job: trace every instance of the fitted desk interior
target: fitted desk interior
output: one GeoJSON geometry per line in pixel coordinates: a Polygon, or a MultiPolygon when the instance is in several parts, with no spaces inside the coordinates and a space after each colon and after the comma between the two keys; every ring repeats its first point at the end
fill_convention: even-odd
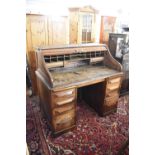
{"type": "Polygon", "coordinates": [[[102,44],[83,44],[81,45],[73,45],[45,47],[41,47],[37,48],[37,57],[38,67],[36,71],[37,80],[38,84],[38,88],[41,106],[46,114],[49,123],[54,135],[56,135],[66,131],[76,126],[76,108],[77,100],[80,90],[80,95],[83,100],[87,103],[101,116],[106,115],[117,110],[117,102],[119,97],[119,93],[122,79],[122,67],[111,55],[106,45],[102,44]]]}

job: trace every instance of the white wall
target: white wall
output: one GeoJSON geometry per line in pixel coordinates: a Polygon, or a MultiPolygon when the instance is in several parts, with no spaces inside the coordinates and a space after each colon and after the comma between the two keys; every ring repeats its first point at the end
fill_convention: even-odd
{"type": "Polygon", "coordinates": [[[83,0],[82,1],[78,0],[27,0],[26,3],[26,13],[36,13],[48,15],[52,15],[53,18],[58,18],[58,16],[68,16],[69,14],[68,8],[73,7],[82,7],[87,5],[91,5],[91,6],[99,11],[99,13],[97,16],[97,24],[96,42],[99,42],[100,28],[101,16],[113,16],[117,17],[116,24],[116,32],[120,33],[121,31],[122,30],[118,28],[123,24],[125,25],[129,25],[129,14],[128,1],[126,0],[83,0]]]}
{"type": "Polygon", "coordinates": [[[115,17],[121,16],[123,15],[128,16],[129,13],[128,2],[127,0],[89,0],[81,0],[83,1],[75,0],[27,0],[26,3],[26,12],[33,12],[47,14],[54,14],[67,15],[68,13],[68,8],[71,7],[82,7],[86,5],[90,5],[98,10],[100,10],[99,11],[101,15],[110,16],[117,16],[115,17]]]}

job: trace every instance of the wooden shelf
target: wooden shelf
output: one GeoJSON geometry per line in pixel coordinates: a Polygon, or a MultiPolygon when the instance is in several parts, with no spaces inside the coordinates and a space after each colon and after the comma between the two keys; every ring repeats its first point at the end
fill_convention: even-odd
{"type": "Polygon", "coordinates": [[[89,59],[89,63],[93,63],[100,62],[104,60],[104,52],[102,51],[97,51],[93,52],[88,52],[68,54],[62,55],[58,55],[52,56],[54,55],[48,55],[44,56],[44,59],[47,66],[47,68],[59,67],[64,66],[70,62],[79,61],[88,61],[89,59]]]}

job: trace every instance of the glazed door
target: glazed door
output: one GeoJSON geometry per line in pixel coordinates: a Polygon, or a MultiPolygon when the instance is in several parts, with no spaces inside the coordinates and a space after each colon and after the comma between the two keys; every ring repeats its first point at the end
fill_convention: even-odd
{"type": "Polygon", "coordinates": [[[92,33],[93,19],[93,15],[91,14],[83,14],[82,17],[82,43],[87,43],[92,42],[92,33]]]}

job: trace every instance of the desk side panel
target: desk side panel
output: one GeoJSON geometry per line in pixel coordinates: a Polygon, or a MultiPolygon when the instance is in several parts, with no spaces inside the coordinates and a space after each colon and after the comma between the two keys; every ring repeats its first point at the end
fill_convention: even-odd
{"type": "Polygon", "coordinates": [[[49,84],[51,88],[53,85],[53,81],[52,76],[51,76],[49,71],[45,63],[43,51],[36,50],[37,58],[37,70],[40,70],[44,76],[46,80],[46,81],[48,84],[48,86],[49,84]]]}
{"type": "Polygon", "coordinates": [[[39,77],[37,77],[38,91],[40,100],[41,108],[43,109],[44,113],[48,119],[49,122],[47,123],[51,123],[51,118],[52,120],[51,115],[52,117],[51,113],[52,109],[51,111],[51,101],[52,103],[51,98],[52,100],[51,95],[51,91],[43,82],[39,77]]]}
{"type": "Polygon", "coordinates": [[[122,72],[122,66],[118,61],[114,59],[110,52],[108,47],[106,45],[107,50],[104,56],[104,62],[105,66],[107,66],[118,71],[122,72]]]}

